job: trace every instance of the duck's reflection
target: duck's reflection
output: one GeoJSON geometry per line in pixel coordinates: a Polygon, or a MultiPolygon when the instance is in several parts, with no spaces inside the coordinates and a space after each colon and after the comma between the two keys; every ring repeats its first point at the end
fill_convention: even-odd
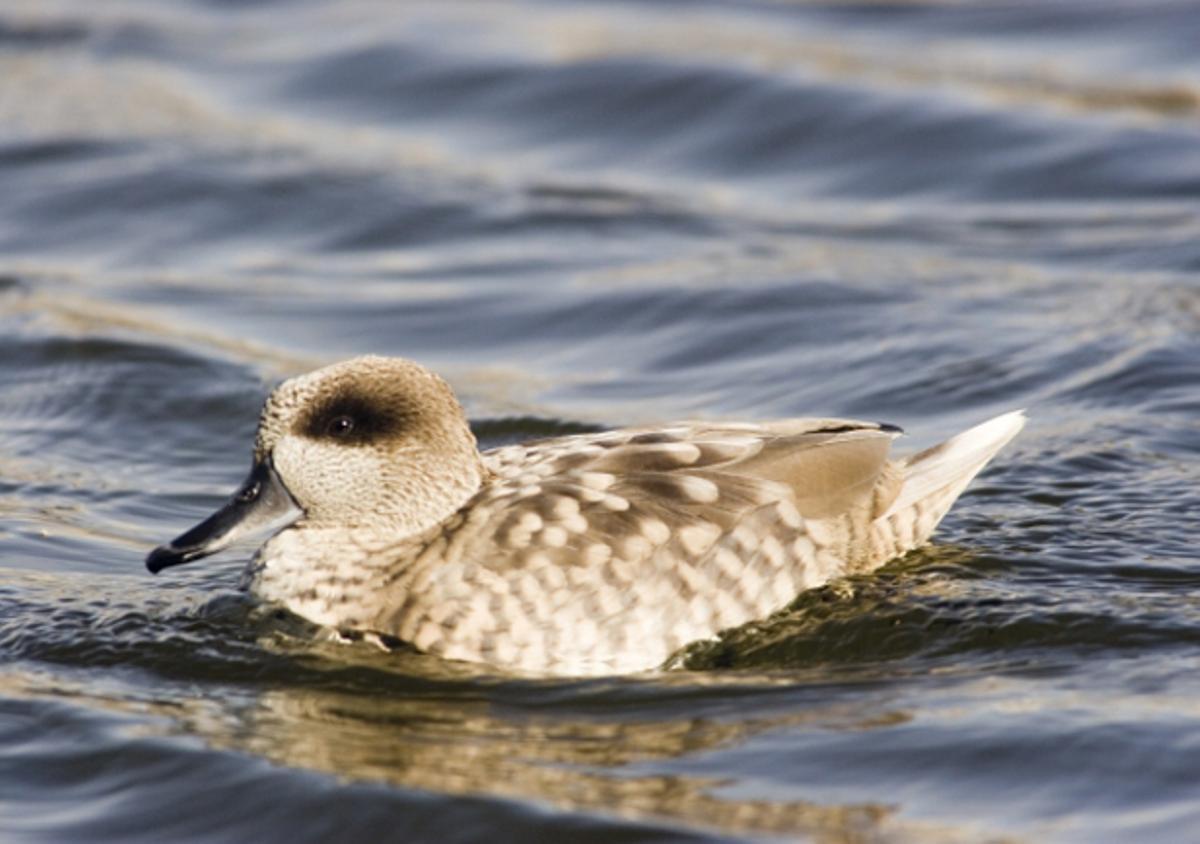
{"type": "Polygon", "coordinates": [[[714,795],[718,780],[663,772],[643,772],[641,763],[673,759],[733,745],[753,734],[828,716],[806,713],[747,720],[700,718],[610,720],[598,713],[588,718],[533,712],[494,701],[392,699],[291,689],[263,694],[258,708],[247,712],[238,739],[240,747],[284,765],[320,770],[358,780],[376,780],[434,792],[534,800],[566,809],[611,812],[627,816],[668,817],[693,825],[730,831],[803,833],[833,840],[849,840],[888,821],[892,810],[877,804],[825,807],[794,800],[725,800],[714,795]]]}
{"type": "MultiPolygon", "coordinates": [[[[685,764],[775,730],[869,729],[909,717],[888,704],[884,695],[864,707],[861,693],[851,705],[843,693],[826,702],[819,686],[797,696],[793,677],[786,682],[766,676],[753,677],[680,672],[635,680],[559,681],[501,679],[418,654],[383,654],[358,646],[291,642],[281,647],[294,658],[293,673],[264,678],[268,690],[222,701],[196,699],[169,707],[172,721],[212,745],[257,755],[280,765],[319,771],[350,781],[375,781],[442,794],[512,799],[566,810],[669,821],[688,827],[738,834],[781,834],[824,841],[904,840],[914,834],[911,825],[898,819],[894,807],[872,802],[849,805],[820,805],[804,800],[801,787],[778,782],[751,798],[721,796],[721,789],[731,781],[686,771],[685,764]]],[[[944,837],[941,833],[921,828],[920,841],[944,837]]]]}

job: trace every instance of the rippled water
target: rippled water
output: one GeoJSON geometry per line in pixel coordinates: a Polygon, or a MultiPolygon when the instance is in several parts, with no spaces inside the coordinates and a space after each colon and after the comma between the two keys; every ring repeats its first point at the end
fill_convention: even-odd
{"type": "Polygon", "coordinates": [[[1200,825],[1200,585],[1197,453],[1200,449],[1200,4],[1192,2],[440,2],[0,2],[0,837],[12,842],[213,840],[594,841],[779,838],[822,841],[1183,841],[1200,825]],[[677,417],[861,416],[904,424],[913,449],[1004,409],[1029,406],[1033,422],[947,517],[936,544],[874,574],[801,595],[789,612],[693,649],[686,669],[635,678],[563,682],[515,678],[423,657],[324,642],[317,630],[253,604],[234,588],[249,547],[152,579],[143,554],[211,510],[242,477],[260,399],[277,378],[360,352],[410,355],[448,375],[487,442],[677,417]]]}

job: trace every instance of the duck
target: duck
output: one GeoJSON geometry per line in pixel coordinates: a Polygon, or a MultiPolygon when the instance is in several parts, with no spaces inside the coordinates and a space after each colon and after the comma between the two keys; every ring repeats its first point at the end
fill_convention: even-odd
{"type": "Polygon", "coordinates": [[[681,648],[785,609],[805,590],[876,569],[925,543],[969,482],[1025,425],[1024,411],[1007,412],[913,455],[893,459],[890,448],[902,429],[890,424],[833,418],[795,418],[758,422],[691,421],[564,436],[480,450],[460,403],[444,378],[408,359],[364,355],[283,381],[267,398],[260,413],[249,476],[224,505],[201,523],[147,555],[150,573],[204,558],[254,534],[269,536],[246,565],[240,587],[340,636],[390,646],[399,643],[445,659],[482,663],[499,670],[575,678],[660,670],[681,648]]]}

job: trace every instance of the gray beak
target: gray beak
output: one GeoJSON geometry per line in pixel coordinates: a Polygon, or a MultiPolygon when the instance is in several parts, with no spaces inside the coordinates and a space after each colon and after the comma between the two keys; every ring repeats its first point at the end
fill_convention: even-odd
{"type": "Polygon", "coordinates": [[[152,573],[208,556],[227,547],[245,536],[272,528],[276,530],[294,522],[303,514],[268,459],[255,464],[247,479],[229,501],[210,517],[165,545],[157,548],[146,557],[146,568],[152,573]]]}

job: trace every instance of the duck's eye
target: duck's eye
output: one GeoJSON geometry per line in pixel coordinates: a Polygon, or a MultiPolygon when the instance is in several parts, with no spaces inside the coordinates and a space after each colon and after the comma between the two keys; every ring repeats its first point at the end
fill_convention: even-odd
{"type": "Polygon", "coordinates": [[[354,419],[348,415],[340,415],[333,418],[327,425],[326,431],[329,436],[336,438],[342,438],[347,436],[354,430],[355,424],[354,419]]]}

